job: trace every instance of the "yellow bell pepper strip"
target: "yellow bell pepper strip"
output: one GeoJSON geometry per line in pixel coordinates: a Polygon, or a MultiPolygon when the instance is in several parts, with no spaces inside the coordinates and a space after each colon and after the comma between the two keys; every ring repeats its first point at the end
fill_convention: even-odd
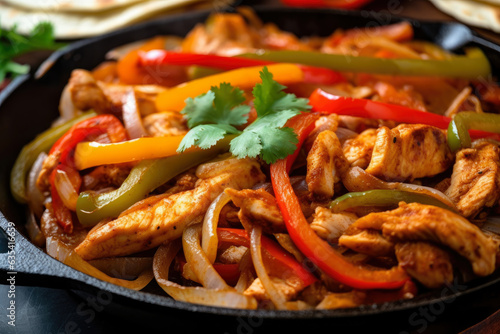
{"type": "Polygon", "coordinates": [[[29,171],[34,162],[40,153],[49,151],[56,141],[74,125],[85,119],[87,119],[96,115],[94,111],[89,111],[59,126],[51,128],[40,134],[32,141],[23,147],[15,162],[11,172],[10,184],[11,192],[17,202],[23,203],[27,203],[26,184],[26,178],[29,171]]]}
{"type": "Polygon", "coordinates": [[[402,268],[398,266],[387,270],[371,270],[360,265],[355,264],[349,261],[339,253],[327,242],[319,237],[309,225],[301,209],[300,203],[294,192],[288,174],[303,142],[314,126],[317,115],[311,114],[302,114],[291,119],[287,125],[295,130],[299,138],[299,144],[295,153],[286,158],[271,164],[271,179],[278,206],[281,211],[289,234],[292,240],[302,253],[307,257],[319,268],[329,276],[343,284],[358,289],[396,289],[402,287],[410,278],[402,268]]]}
{"type": "MultiPolygon", "coordinates": [[[[181,111],[185,106],[185,100],[190,97],[194,98],[199,95],[208,92],[212,86],[216,86],[224,82],[228,83],[235,87],[243,89],[252,89],[256,84],[261,82],[260,73],[263,66],[252,66],[233,70],[193,80],[179,85],[158,94],[156,101],[157,110],[164,111],[181,111]]],[[[284,85],[302,82],[305,76],[299,66],[292,64],[274,64],[266,67],[273,75],[274,80],[284,85]]]]}
{"type": "Polygon", "coordinates": [[[397,207],[400,201],[408,203],[417,202],[423,204],[431,205],[443,208],[453,212],[457,212],[457,210],[440,201],[434,197],[424,194],[407,191],[391,189],[376,189],[365,191],[348,193],[341,196],[332,201],[329,206],[334,212],[341,212],[356,207],[376,206],[381,207],[397,207]]]}
{"type": "Polygon", "coordinates": [[[255,59],[279,62],[294,63],[328,68],[333,70],[360,73],[367,73],[393,75],[418,76],[430,76],[475,79],[479,77],[488,77],[491,73],[491,67],[487,58],[479,48],[470,48],[465,50],[466,56],[455,56],[449,59],[441,60],[408,59],[398,58],[384,58],[361,56],[353,56],[338,54],[330,54],[311,51],[278,50],[274,51],[266,51],[256,54],[245,54],[239,56],[255,59]]]}
{"type": "Polygon", "coordinates": [[[123,163],[151,159],[163,158],[177,154],[176,150],[185,135],[177,135],[179,136],[146,137],[115,143],[81,142],[76,147],[74,158],[77,170],[82,170],[101,165],[123,163]]]}
{"type": "MultiPolygon", "coordinates": [[[[447,138],[450,149],[455,152],[462,148],[467,148],[471,147],[471,137],[469,133],[470,129],[482,130],[500,134],[500,114],[468,112],[458,112],[450,122],[447,133],[447,138]]],[[[493,138],[499,140],[500,138],[493,138]]]]}
{"type": "Polygon", "coordinates": [[[143,199],[152,191],[181,173],[228,150],[230,141],[235,137],[227,136],[210,149],[180,154],[161,159],[147,160],[142,161],[132,169],[129,175],[118,189],[105,193],[98,194],[90,191],[81,192],[77,201],[76,210],[78,219],[82,225],[88,227],[93,226],[105,218],[115,218],[123,211],[135,203],[143,199]]]}

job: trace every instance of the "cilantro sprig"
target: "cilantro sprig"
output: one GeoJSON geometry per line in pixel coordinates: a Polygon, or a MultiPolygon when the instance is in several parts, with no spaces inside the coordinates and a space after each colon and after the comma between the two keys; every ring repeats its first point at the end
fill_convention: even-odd
{"type": "Polygon", "coordinates": [[[54,42],[54,32],[52,24],[48,22],[41,22],[36,25],[28,36],[24,36],[18,33],[15,26],[10,29],[4,29],[0,28],[0,83],[7,77],[12,77],[29,72],[29,66],[17,63],[13,59],[18,56],[31,51],[38,50],[55,50],[63,46],[64,44],[54,42]]]}
{"type": "Polygon", "coordinates": [[[252,157],[250,158],[260,157],[267,163],[272,163],[293,153],[298,142],[297,136],[291,128],[285,127],[286,121],[303,111],[309,110],[308,99],[298,98],[293,94],[284,92],[285,87],[274,80],[272,75],[265,66],[260,73],[261,83],[255,85],[252,92],[254,99],[253,103],[258,118],[241,131],[237,128],[247,123],[251,107],[245,104],[245,97],[243,91],[226,83],[221,83],[218,87],[214,86],[206,93],[194,98],[187,98],[185,107],[181,112],[186,115],[188,125],[190,129],[179,145],[178,152],[182,152],[193,146],[198,146],[204,150],[210,148],[227,135],[238,135],[230,142],[230,153],[239,158],[252,157]]]}

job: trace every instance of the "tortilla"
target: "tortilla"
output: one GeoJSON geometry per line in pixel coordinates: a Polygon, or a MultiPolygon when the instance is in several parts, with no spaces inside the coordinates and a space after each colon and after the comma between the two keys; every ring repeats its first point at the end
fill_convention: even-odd
{"type": "Polygon", "coordinates": [[[135,4],[142,1],[143,2],[150,1],[152,0],[3,0],[2,2],[12,6],[20,7],[27,10],[46,11],[73,12],[97,12],[135,4]]]}
{"type": "MultiPolygon", "coordinates": [[[[48,21],[52,23],[54,27],[54,34],[56,39],[72,39],[89,37],[108,32],[153,17],[177,12],[191,8],[195,4],[204,4],[215,6],[215,4],[207,0],[150,0],[137,1],[133,0],[115,0],[115,3],[128,1],[130,5],[125,5],[102,11],[86,12],[72,12],[45,10],[30,10],[8,4],[0,0],[0,24],[2,28],[9,28],[17,24],[17,31],[21,34],[29,34],[34,27],[40,22],[44,21],[48,21]]],[[[63,3],[67,0],[47,0],[46,4],[59,2],[63,3]]],[[[103,0],[93,0],[88,3],[108,2],[103,0]]],[[[32,3],[42,3],[45,1],[33,0],[32,3]]],[[[79,0],[78,2],[83,4],[85,1],[79,0]]],[[[8,0],[17,3],[18,0],[8,0]]],[[[108,0],[110,3],[114,0],[108,0]]],[[[21,0],[27,2],[29,0],[21,0]]]]}
{"type": "Polygon", "coordinates": [[[500,0],[430,0],[438,9],[466,24],[477,27],[489,29],[500,34],[500,0]]]}

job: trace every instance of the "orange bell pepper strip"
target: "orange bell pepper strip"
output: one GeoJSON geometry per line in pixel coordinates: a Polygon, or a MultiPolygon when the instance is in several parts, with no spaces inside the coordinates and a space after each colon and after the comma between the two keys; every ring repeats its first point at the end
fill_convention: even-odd
{"type": "MultiPolygon", "coordinates": [[[[233,86],[243,89],[252,89],[257,83],[261,82],[260,72],[264,66],[254,66],[252,67],[247,67],[216,74],[187,82],[167,90],[159,94],[156,99],[156,106],[158,111],[180,111],[184,108],[186,99],[190,97],[193,98],[201,94],[208,92],[212,86],[216,86],[223,82],[229,83],[233,86]]],[[[269,72],[273,74],[274,80],[284,85],[301,82],[305,79],[303,72],[298,65],[284,63],[267,65],[269,72]]]]}
{"type": "Polygon", "coordinates": [[[295,130],[299,138],[299,142],[296,152],[285,159],[280,160],[270,166],[271,179],[278,206],[282,213],[289,235],[299,250],[319,268],[328,275],[339,282],[356,289],[396,289],[402,287],[410,278],[402,268],[398,266],[387,270],[370,270],[349,261],[339,253],[328,243],[319,237],[309,225],[301,209],[299,201],[293,190],[288,173],[300,149],[301,144],[313,128],[317,115],[313,114],[302,114],[291,119],[287,125],[295,130]]]}
{"type": "Polygon", "coordinates": [[[119,80],[122,84],[137,85],[153,84],[171,87],[187,80],[187,74],[185,68],[178,66],[171,66],[167,68],[163,68],[161,73],[156,72],[152,72],[146,68],[138,66],[139,56],[140,53],[152,50],[165,48],[165,38],[161,36],[151,39],[138,48],[131,51],[120,59],[117,63],[116,70],[119,80]]]}
{"type": "Polygon", "coordinates": [[[184,135],[176,135],[178,136],[152,137],[144,137],[122,142],[104,144],[95,142],[81,142],[76,147],[74,158],[75,158],[75,165],[78,170],[82,170],[88,168],[101,165],[123,163],[151,159],[162,158],[178,154],[176,151],[184,135]]]}

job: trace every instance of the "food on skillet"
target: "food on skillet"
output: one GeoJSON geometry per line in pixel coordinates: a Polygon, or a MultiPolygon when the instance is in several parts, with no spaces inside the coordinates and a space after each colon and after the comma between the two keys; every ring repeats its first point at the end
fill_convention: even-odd
{"type": "Polygon", "coordinates": [[[301,38],[262,21],[244,9],[238,14],[215,14],[184,37],[162,36],[109,52],[109,59],[92,71],[75,68],[60,100],[61,119],[22,150],[12,171],[11,188],[17,200],[28,204],[30,212],[27,228],[33,241],[58,260],[97,278],[139,291],[156,284],[175,300],[226,307],[276,309],[336,309],[410,298],[447,285],[493,274],[498,265],[499,243],[500,157],[499,87],[492,83],[489,62],[479,49],[472,48],[457,56],[430,43],[414,39],[411,25],[405,22],[369,29],[335,30],[330,36],[301,38]]]}

